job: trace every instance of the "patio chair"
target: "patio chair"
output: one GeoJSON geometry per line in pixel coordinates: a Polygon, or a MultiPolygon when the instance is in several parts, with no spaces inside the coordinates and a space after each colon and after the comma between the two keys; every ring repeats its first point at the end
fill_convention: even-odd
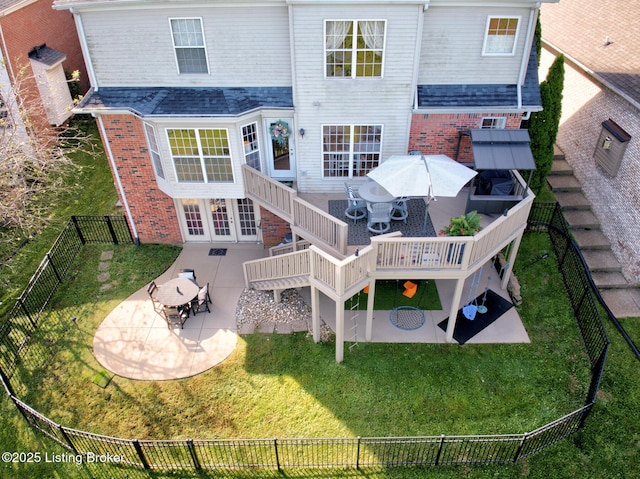
{"type": "Polygon", "coordinates": [[[350,219],[354,219],[354,224],[356,224],[358,219],[364,219],[367,215],[367,205],[366,201],[359,197],[351,184],[345,183],[345,189],[348,202],[348,205],[345,211],[345,216],[350,219]]]}
{"type": "Polygon", "coordinates": [[[368,203],[367,208],[369,212],[369,216],[367,225],[367,229],[374,234],[380,234],[388,232],[390,229],[391,214],[393,206],[392,203],[368,203]]]}
{"type": "Polygon", "coordinates": [[[182,330],[183,326],[189,316],[188,310],[183,308],[173,307],[163,307],[162,313],[167,323],[169,329],[173,326],[179,325],[182,330]]]}
{"type": "Polygon", "coordinates": [[[394,220],[403,221],[406,225],[407,221],[408,213],[407,201],[410,199],[407,197],[401,197],[393,202],[393,206],[391,214],[391,219],[394,220]]]}
{"type": "Polygon", "coordinates": [[[212,303],[209,292],[209,283],[207,283],[198,291],[198,296],[191,301],[191,310],[193,311],[194,315],[203,310],[210,312],[209,304],[212,303]]]}
{"type": "Polygon", "coordinates": [[[157,310],[159,306],[161,306],[156,297],[156,293],[159,289],[155,282],[156,281],[151,281],[148,286],[147,289],[147,293],[148,293],[153,305],[155,311],[156,310],[157,310]]]}
{"type": "Polygon", "coordinates": [[[184,268],[186,269],[181,269],[179,274],[178,275],[179,278],[184,278],[192,280],[194,282],[196,282],[195,270],[194,269],[184,268]]]}

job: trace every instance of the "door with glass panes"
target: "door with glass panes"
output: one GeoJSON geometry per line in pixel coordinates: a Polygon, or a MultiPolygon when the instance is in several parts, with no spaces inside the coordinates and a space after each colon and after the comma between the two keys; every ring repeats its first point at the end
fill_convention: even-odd
{"type": "Polygon", "coordinates": [[[231,199],[216,198],[212,199],[179,199],[179,205],[185,242],[232,242],[255,241],[259,240],[257,210],[250,199],[231,199]]]}

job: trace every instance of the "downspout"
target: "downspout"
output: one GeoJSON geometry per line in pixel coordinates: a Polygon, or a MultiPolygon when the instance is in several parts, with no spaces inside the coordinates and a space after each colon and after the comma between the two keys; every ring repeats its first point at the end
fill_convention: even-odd
{"type": "Polygon", "coordinates": [[[523,55],[522,61],[517,84],[517,108],[522,109],[522,86],[527,71],[527,67],[531,53],[532,43],[532,35],[535,27],[534,22],[534,13],[537,17],[537,9],[531,9],[529,17],[529,22],[527,30],[527,35],[525,41],[525,51],[523,55]]]}
{"type": "Polygon", "coordinates": [[[15,81],[15,77],[11,61],[7,47],[2,26],[0,23],[0,37],[4,53],[3,55],[6,67],[9,74],[9,79],[15,81]]]}
{"type": "Polygon", "coordinates": [[[79,14],[78,15],[72,7],[70,11],[73,15],[75,22],[86,67],[90,85],[97,92],[99,88],[91,57],[91,56],[87,42],[82,20],[79,14]]]}
{"type": "Polygon", "coordinates": [[[122,200],[130,225],[133,231],[134,240],[136,245],[140,245],[140,242],[137,231],[122,184],[108,139],[105,127],[101,116],[97,116],[98,123],[107,155],[111,166],[114,178],[115,178],[119,195],[122,200]]]}
{"type": "MultiPolygon", "coordinates": [[[[412,82],[413,96],[413,108],[409,111],[408,126],[407,130],[409,133],[406,140],[409,142],[411,138],[411,125],[413,121],[413,111],[418,108],[418,96],[417,87],[419,72],[419,67],[423,34],[424,30],[424,19],[425,13],[428,8],[428,2],[423,7],[418,18],[418,22],[416,36],[416,43],[414,51],[412,82]]],[[[408,151],[409,144],[407,144],[407,149],[408,151]]]]}

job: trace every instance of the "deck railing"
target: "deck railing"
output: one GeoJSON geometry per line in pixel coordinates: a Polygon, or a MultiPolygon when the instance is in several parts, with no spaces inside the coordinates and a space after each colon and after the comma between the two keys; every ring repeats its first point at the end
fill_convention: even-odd
{"type": "Polygon", "coordinates": [[[260,172],[246,165],[243,165],[243,178],[246,196],[255,202],[289,222],[293,233],[305,239],[322,247],[333,254],[344,257],[346,253],[348,228],[347,224],[298,197],[296,190],[268,177],[260,172]]]}

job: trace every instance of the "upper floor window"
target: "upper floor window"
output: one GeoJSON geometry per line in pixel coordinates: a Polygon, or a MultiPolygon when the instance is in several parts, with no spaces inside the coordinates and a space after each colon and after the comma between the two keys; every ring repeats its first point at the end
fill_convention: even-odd
{"type": "Polygon", "coordinates": [[[233,173],[227,130],[223,129],[168,129],[167,133],[178,182],[234,182],[233,173]]]}
{"type": "Polygon", "coordinates": [[[384,51],[386,22],[382,20],[326,20],[325,25],[325,41],[326,77],[345,77],[349,78],[364,77],[381,77],[383,68],[383,55],[384,51]]]}
{"type": "Polygon", "coordinates": [[[512,55],[515,53],[516,41],[518,33],[520,21],[520,17],[488,17],[485,37],[483,49],[483,54],[488,55],[512,55]]]}
{"type": "Polygon", "coordinates": [[[208,66],[201,18],[177,18],[170,20],[174,49],[179,73],[183,74],[202,73],[208,73],[208,66]]]}
{"type": "Polygon", "coordinates": [[[244,150],[245,162],[247,165],[261,172],[260,152],[257,129],[257,123],[254,122],[242,127],[242,133],[244,150]]]}
{"type": "Polygon", "coordinates": [[[362,177],[380,164],[382,125],[324,125],[323,130],[323,177],[362,177]]]}
{"type": "Polygon", "coordinates": [[[165,177],[161,161],[156,135],[155,129],[152,125],[145,123],[144,125],[149,147],[150,154],[155,171],[156,175],[164,180],[165,177]]]}
{"type": "Polygon", "coordinates": [[[481,128],[484,129],[504,129],[506,125],[506,117],[482,117],[481,128]]]}

